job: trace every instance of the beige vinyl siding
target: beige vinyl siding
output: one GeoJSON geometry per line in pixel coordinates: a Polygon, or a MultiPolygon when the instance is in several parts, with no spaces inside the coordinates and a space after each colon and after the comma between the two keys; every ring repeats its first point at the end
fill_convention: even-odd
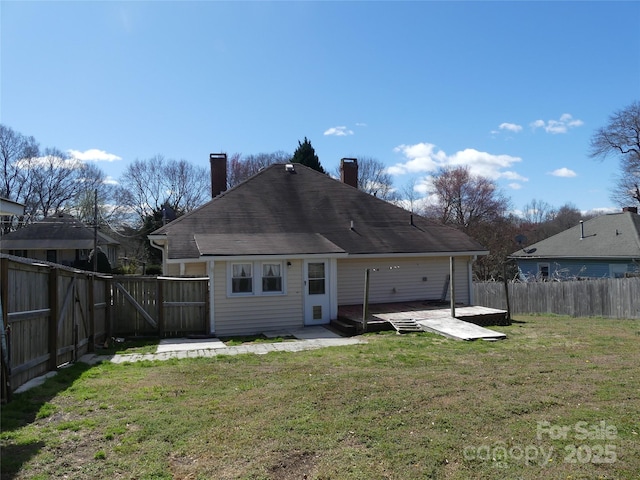
{"type": "Polygon", "coordinates": [[[176,277],[180,276],[180,264],[172,263],[168,264],[166,264],[166,270],[162,273],[166,276],[172,277],[176,277]]]}
{"type": "Polygon", "coordinates": [[[193,276],[202,277],[207,276],[207,272],[206,263],[186,263],[185,266],[184,276],[193,276]]]}
{"type": "Polygon", "coordinates": [[[215,335],[220,336],[243,335],[256,334],[269,331],[293,329],[302,327],[304,323],[303,290],[302,286],[303,264],[302,260],[291,260],[292,265],[288,268],[285,261],[283,273],[286,277],[286,294],[279,295],[227,296],[227,263],[221,261],[215,263],[214,274],[214,281],[215,335]]]}
{"type": "Polygon", "coordinates": [[[184,264],[174,263],[166,264],[166,267],[162,275],[173,277],[179,277],[183,276],[188,277],[204,277],[208,276],[207,271],[207,262],[189,262],[184,264]]]}
{"type": "MultiPolygon", "coordinates": [[[[369,303],[386,303],[408,301],[435,300],[440,298],[450,269],[449,257],[426,258],[416,257],[409,258],[396,258],[338,259],[338,305],[350,305],[363,303],[365,270],[371,269],[370,277],[369,298],[369,303]]],[[[469,257],[456,259],[455,268],[456,292],[456,303],[469,303],[468,268],[469,257]]]]}

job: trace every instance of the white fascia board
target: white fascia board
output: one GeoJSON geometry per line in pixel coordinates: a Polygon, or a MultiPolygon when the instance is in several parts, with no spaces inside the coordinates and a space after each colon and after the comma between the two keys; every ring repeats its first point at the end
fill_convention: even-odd
{"type": "Polygon", "coordinates": [[[418,253],[420,252],[412,253],[399,253],[377,254],[352,254],[348,255],[348,258],[391,258],[389,257],[398,258],[423,257],[462,257],[473,256],[488,255],[490,251],[471,251],[449,252],[440,252],[418,253]]]}
{"type": "Polygon", "coordinates": [[[315,254],[299,254],[289,255],[285,254],[275,255],[239,255],[217,256],[208,256],[204,255],[195,260],[179,259],[173,259],[171,263],[190,262],[199,262],[212,260],[217,261],[253,261],[257,259],[280,260],[296,260],[300,259],[327,258],[347,258],[349,254],[343,253],[319,253],[315,254]]]}
{"type": "Polygon", "coordinates": [[[167,240],[167,236],[165,235],[150,235],[152,234],[146,236],[150,240],[155,241],[155,242],[164,244],[167,240]]]}

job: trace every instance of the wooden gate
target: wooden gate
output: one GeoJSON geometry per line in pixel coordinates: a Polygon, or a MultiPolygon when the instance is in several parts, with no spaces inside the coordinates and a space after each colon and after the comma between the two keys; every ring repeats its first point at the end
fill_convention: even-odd
{"type": "Polygon", "coordinates": [[[208,334],[209,320],[209,278],[113,277],[77,270],[53,264],[28,260],[0,254],[0,337],[2,368],[2,399],[6,400],[15,389],[29,380],[77,359],[112,336],[141,336],[164,337],[208,334]]]}
{"type": "Polygon", "coordinates": [[[184,278],[114,277],[112,286],[113,298],[113,331],[122,336],[163,336],[203,335],[207,333],[208,317],[208,278],[184,278]]]}

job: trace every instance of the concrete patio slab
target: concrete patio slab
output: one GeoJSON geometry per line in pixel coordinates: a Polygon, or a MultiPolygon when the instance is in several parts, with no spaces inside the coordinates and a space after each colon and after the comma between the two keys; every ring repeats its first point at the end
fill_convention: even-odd
{"type": "Polygon", "coordinates": [[[226,345],[220,340],[216,338],[195,339],[183,338],[171,338],[167,339],[162,339],[157,348],[156,353],[160,353],[184,351],[203,350],[211,349],[226,348],[226,345]]]}

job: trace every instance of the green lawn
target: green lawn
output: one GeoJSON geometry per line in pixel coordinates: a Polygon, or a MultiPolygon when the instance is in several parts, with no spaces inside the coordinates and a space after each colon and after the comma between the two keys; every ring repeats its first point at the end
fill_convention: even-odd
{"type": "Polygon", "coordinates": [[[42,386],[15,397],[11,404],[2,406],[1,461],[3,479],[116,479],[412,479],[427,478],[467,479],[636,479],[640,470],[640,321],[531,316],[522,316],[511,326],[498,328],[509,336],[503,342],[459,342],[428,334],[397,335],[392,333],[366,335],[367,344],[294,353],[276,353],[128,364],[76,365],[62,371],[42,386]]]}

